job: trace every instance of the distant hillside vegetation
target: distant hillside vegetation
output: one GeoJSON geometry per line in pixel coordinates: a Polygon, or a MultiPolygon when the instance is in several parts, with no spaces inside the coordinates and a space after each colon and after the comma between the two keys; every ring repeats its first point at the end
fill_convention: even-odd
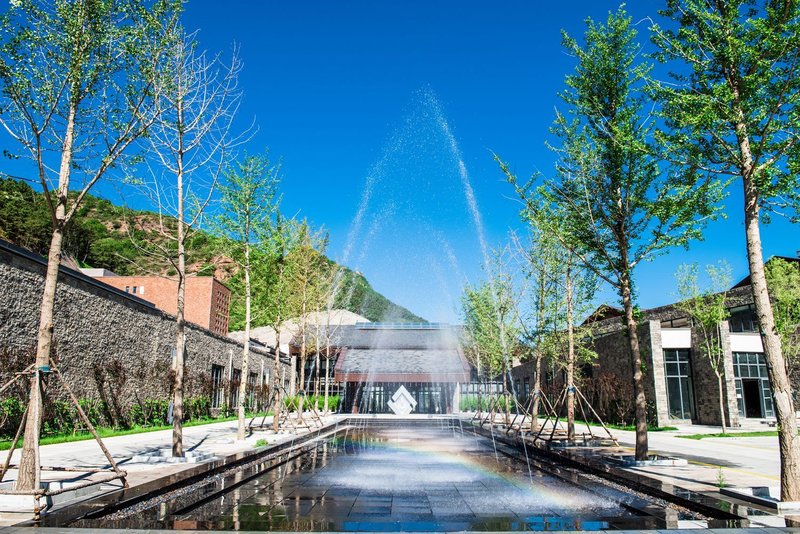
{"type": "MultiPolygon", "coordinates": [[[[108,269],[120,275],[172,275],[175,271],[168,264],[148,253],[148,249],[168,244],[158,231],[159,224],[174,225],[174,219],[167,218],[160,222],[158,215],[152,212],[132,210],[114,205],[110,201],[89,195],[85,198],[79,211],[65,235],[64,250],[82,265],[108,269]]],[[[24,182],[10,178],[0,178],[0,238],[42,255],[47,255],[50,239],[52,224],[45,198],[24,182]]],[[[407,309],[394,303],[373,289],[364,276],[345,268],[343,288],[337,296],[335,307],[346,309],[374,321],[425,321],[407,309]]],[[[200,275],[215,275],[222,280],[234,282],[236,273],[230,259],[220,254],[216,237],[202,231],[196,231],[187,245],[187,271],[200,275]]],[[[237,330],[239,314],[237,308],[239,299],[233,298],[231,330],[237,330]]]]}

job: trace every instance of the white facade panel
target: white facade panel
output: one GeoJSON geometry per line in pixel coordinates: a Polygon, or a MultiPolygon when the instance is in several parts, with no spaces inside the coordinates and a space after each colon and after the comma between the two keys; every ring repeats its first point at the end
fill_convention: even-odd
{"type": "Polygon", "coordinates": [[[662,349],[686,349],[691,348],[691,328],[662,328],[661,333],[662,349]]]}
{"type": "Polygon", "coordinates": [[[763,347],[760,333],[730,333],[731,352],[740,352],[763,353],[763,347]]]}

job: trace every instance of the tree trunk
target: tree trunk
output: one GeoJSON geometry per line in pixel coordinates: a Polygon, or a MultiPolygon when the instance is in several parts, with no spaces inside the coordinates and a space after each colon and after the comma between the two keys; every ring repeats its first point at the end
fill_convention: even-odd
{"type": "Polygon", "coordinates": [[[250,275],[249,252],[249,243],[246,242],[244,251],[245,257],[244,273],[245,277],[245,330],[242,359],[242,377],[240,381],[239,392],[239,398],[237,436],[237,440],[245,440],[245,401],[249,361],[249,346],[251,323],[251,292],[250,275]]]}
{"type": "Polygon", "coordinates": [[[320,356],[319,349],[318,346],[315,352],[314,373],[315,374],[314,381],[314,409],[317,410],[319,409],[319,387],[320,373],[319,369],[320,363],[320,356]]]}
{"type": "Polygon", "coordinates": [[[49,366],[51,357],[54,327],[54,312],[59,270],[62,253],[63,238],[67,223],[67,203],[71,173],[76,107],[70,104],[59,170],[59,183],[55,211],[52,215],[53,227],[41,304],[39,326],[37,339],[36,370],[34,375],[31,379],[29,405],[17,481],[15,486],[17,490],[34,490],[38,480],[39,464],[38,459],[39,439],[41,430],[43,406],[43,398],[39,373],[41,368],[49,366]]]}
{"type": "Polygon", "coordinates": [[[276,342],[274,362],[274,386],[273,395],[274,399],[273,406],[273,421],[272,423],[273,431],[277,432],[279,428],[279,418],[282,399],[281,400],[280,355],[280,324],[276,328],[276,342]]]}
{"type": "MultiPolygon", "coordinates": [[[[503,409],[505,422],[507,425],[510,419],[510,414],[508,413],[509,397],[508,387],[507,372],[506,366],[504,360],[502,373],[503,379],[503,402],[504,404],[503,409]]],[[[491,422],[494,423],[494,421],[491,422]]]]}
{"type": "Polygon", "coordinates": [[[542,348],[545,319],[545,304],[547,293],[547,284],[544,275],[544,268],[539,270],[537,278],[537,323],[536,327],[538,331],[536,337],[537,345],[536,349],[533,390],[533,399],[531,419],[531,432],[535,432],[539,430],[538,419],[541,391],[541,372],[542,348]]]}
{"type": "Polygon", "coordinates": [[[759,223],[759,194],[749,137],[744,112],[740,104],[739,88],[734,83],[733,90],[738,119],[735,129],[741,160],[740,172],[743,179],[746,244],[752,293],[761,332],[761,336],[779,432],[779,447],[781,467],[781,501],[800,501],[800,436],[798,436],[796,416],[786,364],[783,356],[780,337],[777,333],[765,275],[759,223]]]}
{"type": "Polygon", "coordinates": [[[641,358],[638,335],[638,326],[634,317],[630,276],[627,270],[620,278],[621,290],[627,330],[633,377],[635,400],[635,416],[636,438],[635,457],[637,461],[647,460],[648,446],[647,417],[647,409],[641,358]]]}
{"type": "Polygon", "coordinates": [[[44,399],[41,388],[36,386],[41,382],[37,374],[41,368],[49,365],[54,328],[53,319],[57,284],[63,239],[63,228],[60,224],[54,227],[48,257],[48,264],[40,313],[40,323],[37,343],[36,370],[30,381],[30,392],[22,452],[16,486],[16,490],[31,490],[35,488],[39,466],[37,461],[44,399]]]}
{"type": "Polygon", "coordinates": [[[719,405],[719,411],[721,422],[722,433],[725,434],[727,430],[726,427],[725,415],[724,402],[724,393],[722,375],[718,372],[716,372],[717,379],[718,383],[719,405]]]}
{"type": "Polygon", "coordinates": [[[329,407],[329,386],[330,378],[329,380],[330,352],[330,347],[329,343],[326,347],[325,370],[324,400],[324,414],[328,415],[329,407]]]}
{"type": "Polygon", "coordinates": [[[541,399],[541,378],[542,356],[541,347],[537,347],[536,351],[534,375],[533,394],[534,395],[531,413],[531,432],[535,432],[539,430],[538,418],[541,399]]]}
{"type": "Polygon", "coordinates": [[[800,437],[798,433],[796,415],[791,392],[791,388],[782,351],[780,338],[776,331],[772,307],[770,302],[764,268],[760,236],[758,194],[750,172],[743,176],[745,200],[745,220],[747,251],[753,297],[761,331],[767,370],[778,424],[781,471],[781,501],[800,501],[800,437]]]}
{"type": "Polygon", "coordinates": [[[575,408],[574,369],[575,359],[574,333],[573,320],[573,291],[571,265],[568,260],[565,273],[567,314],[567,330],[568,342],[566,392],[567,413],[568,441],[573,443],[575,432],[575,420],[574,422],[575,408]]]}
{"type": "MultiPolygon", "coordinates": [[[[185,342],[186,338],[185,325],[185,288],[186,278],[185,255],[185,241],[186,235],[183,190],[183,139],[182,134],[179,138],[179,155],[177,163],[176,183],[177,203],[177,247],[178,263],[177,268],[178,282],[177,295],[175,360],[173,402],[173,435],[172,452],[174,457],[184,457],[182,438],[183,406],[184,371],[185,342]]],[[[178,123],[182,124],[182,107],[178,105],[178,123]]]]}

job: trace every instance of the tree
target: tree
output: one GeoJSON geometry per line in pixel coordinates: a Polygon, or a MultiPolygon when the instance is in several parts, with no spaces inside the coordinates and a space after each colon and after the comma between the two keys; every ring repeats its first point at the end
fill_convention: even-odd
{"type": "Polygon", "coordinates": [[[545,348],[547,336],[557,330],[553,320],[559,311],[552,309],[559,306],[556,281],[560,269],[563,250],[552,236],[545,232],[533,221],[529,221],[529,241],[527,245],[523,245],[516,236],[511,237],[519,254],[523,258],[522,269],[532,286],[531,301],[529,308],[529,317],[521,321],[521,325],[523,340],[533,348],[534,368],[533,400],[531,414],[531,431],[538,430],[538,419],[541,397],[541,378],[542,364],[547,352],[545,348]]]}
{"type": "Polygon", "coordinates": [[[787,374],[794,379],[793,384],[797,387],[798,375],[798,364],[800,364],[800,268],[797,263],[778,258],[774,258],[766,263],[766,277],[772,301],[776,329],[781,339],[781,344],[787,367],[787,374]]]}
{"type": "Polygon", "coordinates": [[[524,259],[522,268],[528,278],[533,280],[532,317],[530,321],[521,320],[524,339],[534,347],[535,367],[531,430],[537,430],[542,362],[546,360],[564,370],[565,378],[568,439],[574,441],[576,385],[576,364],[590,360],[597,355],[588,347],[591,331],[576,324],[576,318],[588,312],[591,308],[596,290],[596,277],[577,261],[576,257],[549,234],[541,230],[534,221],[530,221],[530,243],[526,248],[515,239],[516,247],[524,259]]]}
{"type": "Polygon", "coordinates": [[[0,85],[0,124],[24,155],[33,161],[52,222],[36,349],[36,372],[31,380],[30,399],[17,489],[33,490],[36,480],[38,442],[42,420],[42,370],[49,368],[53,342],[55,297],[64,236],[89,190],[110,172],[118,171],[135,141],[145,133],[158,116],[158,109],[151,105],[158,92],[155,82],[159,74],[170,28],[176,21],[179,2],[160,0],[151,2],[121,1],[57,1],[15,0],[0,20],[0,85]]]}
{"type": "Polygon", "coordinates": [[[697,265],[683,265],[678,269],[676,276],[679,296],[681,300],[676,306],[691,318],[693,326],[699,330],[702,343],[702,351],[709,363],[717,379],[719,403],[719,411],[722,433],[726,433],[724,398],[724,352],[722,344],[721,323],[729,318],[729,313],[726,305],[727,291],[731,284],[731,270],[727,263],[721,261],[718,266],[710,265],[705,268],[711,282],[711,288],[701,291],[698,285],[697,265]]]}
{"type": "Polygon", "coordinates": [[[237,439],[242,441],[245,436],[245,404],[249,359],[252,296],[253,286],[251,279],[252,268],[251,255],[253,248],[258,248],[265,236],[270,234],[275,215],[278,211],[280,200],[277,193],[279,182],[279,166],[272,166],[267,154],[260,156],[247,156],[225,173],[225,182],[220,186],[221,200],[218,222],[223,238],[223,252],[234,261],[243,274],[244,282],[245,317],[242,365],[239,397],[237,439]]]}
{"type": "Polygon", "coordinates": [[[148,131],[149,157],[146,161],[150,171],[149,179],[134,181],[153,206],[157,206],[160,222],[158,230],[164,239],[163,244],[143,249],[168,261],[177,276],[176,336],[175,344],[173,402],[173,456],[180,457],[184,455],[182,439],[184,363],[186,343],[185,298],[187,241],[198,226],[232,150],[242,140],[242,135],[232,135],[232,125],[242,96],[237,84],[241,65],[235,53],[229,65],[224,65],[218,57],[208,58],[204,52],[199,51],[193,35],[187,35],[182,28],[176,28],[163,71],[157,82],[159,115],[148,131]]]}
{"type": "Polygon", "coordinates": [[[567,116],[558,112],[552,131],[561,142],[555,176],[538,187],[531,183],[521,186],[505,164],[500,166],[524,202],[528,214],[549,213],[557,215],[555,220],[539,217],[551,233],[590,270],[618,291],[622,304],[634,385],[636,413],[636,460],[647,458],[647,411],[644,381],[644,367],[641,356],[635,308],[634,269],[643,261],[648,260],[674,246],[685,246],[692,238],[700,238],[704,222],[715,215],[719,192],[712,181],[680,181],[661,172],[654,150],[651,119],[642,89],[651,69],[649,65],[637,62],[641,52],[630,19],[622,8],[610,14],[604,25],[588,20],[584,47],[564,33],[564,46],[579,60],[575,73],[566,77],[567,90],[561,95],[568,108],[567,116]]]}
{"type": "Polygon", "coordinates": [[[508,377],[511,366],[511,351],[516,349],[519,342],[519,323],[518,296],[515,292],[510,275],[502,270],[499,264],[492,274],[490,280],[476,287],[466,286],[462,298],[462,305],[464,317],[464,329],[473,348],[473,353],[478,362],[484,360],[486,371],[490,377],[502,374],[505,416],[508,423],[510,403],[508,397],[508,377]]]}
{"type": "MultiPolygon", "coordinates": [[[[298,314],[298,334],[300,341],[300,366],[299,389],[306,394],[305,373],[305,365],[308,354],[309,313],[318,309],[324,297],[323,290],[320,284],[324,270],[327,266],[327,259],[323,253],[326,247],[327,237],[323,232],[313,232],[308,222],[304,220],[299,225],[297,229],[297,240],[294,247],[289,251],[287,258],[292,289],[290,295],[293,300],[292,307],[298,314]]],[[[292,375],[292,384],[296,379],[292,375]]]]}
{"type": "Polygon", "coordinates": [[[260,297],[262,304],[263,323],[272,327],[275,332],[274,362],[272,395],[273,429],[276,433],[279,428],[279,417],[281,405],[283,401],[281,391],[282,387],[280,374],[281,334],[284,322],[296,312],[292,307],[293,301],[291,293],[292,287],[287,255],[297,244],[297,225],[294,220],[287,220],[278,213],[272,230],[262,242],[259,264],[260,275],[264,277],[264,290],[260,297]]]}
{"type": "Polygon", "coordinates": [[[668,157],[679,165],[686,179],[693,180],[699,175],[714,176],[722,185],[739,178],[743,189],[745,238],[753,299],[761,330],[765,356],[779,429],[779,446],[781,461],[781,499],[791,501],[800,500],[800,443],[790,384],[766,281],[759,223],[773,212],[782,213],[793,212],[796,220],[800,203],[797,172],[800,167],[800,145],[797,134],[800,88],[798,65],[800,58],[800,4],[795,0],[732,0],[721,2],[667,0],[667,8],[660,13],[676,28],[652,27],[653,41],[659,49],[658,58],[664,62],[674,63],[673,80],[655,86],[655,94],[663,104],[663,117],[667,128],[663,137],[669,150],[668,157]]]}

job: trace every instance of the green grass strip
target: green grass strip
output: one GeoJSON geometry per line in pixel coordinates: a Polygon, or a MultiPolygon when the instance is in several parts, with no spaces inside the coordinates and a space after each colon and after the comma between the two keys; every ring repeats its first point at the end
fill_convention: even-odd
{"type": "MultiPolygon", "coordinates": [[[[610,429],[629,431],[635,431],[636,429],[635,425],[620,425],[608,423],[605,423],[605,426],[610,429]]],[[[676,431],[679,428],[672,426],[656,427],[652,426],[648,426],[648,432],[676,431]]],[[[575,425],[586,425],[586,422],[578,419],[575,420],[575,425]]],[[[588,425],[595,427],[601,427],[599,423],[592,422],[588,425]]],[[[566,423],[566,418],[560,418],[559,421],[566,423]]]]}
{"type": "Polygon", "coordinates": [[[778,430],[772,431],[757,431],[741,432],[719,433],[701,434],[683,435],[677,436],[684,439],[700,440],[707,438],[726,438],[749,437],[774,437],[778,436],[778,430]]]}
{"type": "MultiPolygon", "coordinates": [[[[101,438],[121,436],[159,431],[173,429],[172,425],[147,426],[146,427],[136,426],[126,429],[117,429],[109,427],[97,427],[96,430],[101,438]]],[[[81,432],[41,437],[40,441],[40,445],[45,445],[65,443],[89,440],[94,439],[90,432],[84,430],[81,432]]],[[[184,428],[224,422],[228,422],[237,420],[237,416],[226,417],[213,419],[201,419],[184,422],[183,426],[184,428]]],[[[11,446],[11,440],[4,440],[0,442],[0,451],[8,450],[11,446]]],[[[18,447],[21,447],[22,441],[21,438],[18,447]]],[[[256,416],[262,416],[265,414],[261,413],[256,416]]],[[[253,417],[251,414],[247,417],[253,417]]]]}

